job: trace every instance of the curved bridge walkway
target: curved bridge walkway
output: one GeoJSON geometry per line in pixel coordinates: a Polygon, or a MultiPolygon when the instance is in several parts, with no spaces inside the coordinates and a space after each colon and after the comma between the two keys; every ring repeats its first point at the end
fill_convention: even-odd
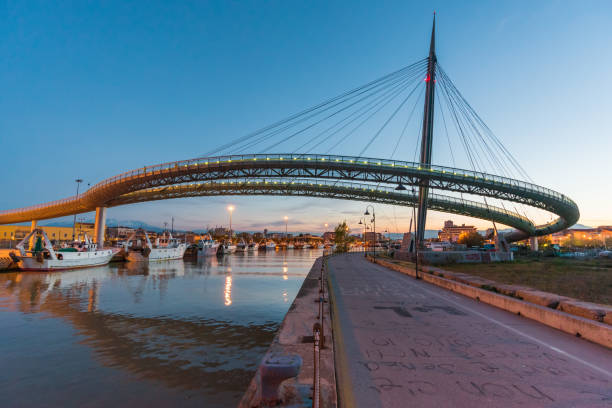
{"type": "Polygon", "coordinates": [[[348,156],[295,154],[257,154],[208,157],[144,167],[120,174],[98,183],[82,194],[60,200],[17,209],[0,211],[0,224],[48,219],[96,210],[96,237],[99,243],[103,231],[107,207],[146,201],[193,196],[238,194],[299,195],[380,202],[413,206],[416,198],[413,192],[397,191],[396,186],[419,186],[424,179],[434,190],[443,190],[495,198],[528,205],[554,213],[558,218],[546,224],[536,225],[518,213],[472,201],[436,194],[428,200],[428,207],[437,210],[472,216],[497,222],[517,228],[505,238],[510,241],[552,233],[573,225],[579,218],[578,206],[565,195],[537,185],[494,175],[466,170],[440,166],[421,167],[418,163],[348,156]]]}
{"type": "Polygon", "coordinates": [[[328,266],[331,296],[334,301],[334,337],[336,344],[336,370],[338,377],[338,393],[345,406],[374,408],[381,407],[609,407],[612,400],[612,351],[524,318],[417,280],[366,261],[361,254],[329,257],[328,266]]]}

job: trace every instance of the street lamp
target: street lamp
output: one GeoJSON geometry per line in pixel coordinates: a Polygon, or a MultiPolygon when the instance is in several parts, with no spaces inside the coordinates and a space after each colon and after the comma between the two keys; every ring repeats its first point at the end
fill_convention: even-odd
{"type": "Polygon", "coordinates": [[[285,241],[288,242],[288,216],[284,216],[285,224],[286,224],[285,237],[285,241]]]}
{"type": "Polygon", "coordinates": [[[229,205],[227,208],[227,209],[229,212],[229,239],[231,243],[232,235],[232,214],[235,208],[233,205],[229,205]]]}
{"type": "Polygon", "coordinates": [[[364,256],[366,256],[366,225],[367,221],[364,216],[362,219],[361,217],[358,224],[361,225],[363,225],[363,246],[364,256]]]}
{"type": "Polygon", "coordinates": [[[373,206],[372,205],[368,205],[364,214],[365,215],[370,215],[368,208],[371,208],[372,210],[372,221],[373,225],[374,243],[374,259],[376,259],[376,238],[377,240],[376,234],[376,230],[375,226],[376,224],[375,215],[375,211],[373,206]]]}
{"type": "MultiPolygon", "coordinates": [[[[75,181],[77,184],[76,196],[78,201],[79,195],[79,191],[80,183],[84,182],[83,181],[81,178],[75,180],[75,181]]],[[[76,213],[74,214],[73,223],[72,239],[73,241],[75,240],[75,236],[76,218],[76,213]]]]}
{"type": "Polygon", "coordinates": [[[387,227],[384,232],[388,234],[387,239],[388,239],[387,248],[387,253],[389,253],[391,249],[391,244],[390,233],[387,227]]]}

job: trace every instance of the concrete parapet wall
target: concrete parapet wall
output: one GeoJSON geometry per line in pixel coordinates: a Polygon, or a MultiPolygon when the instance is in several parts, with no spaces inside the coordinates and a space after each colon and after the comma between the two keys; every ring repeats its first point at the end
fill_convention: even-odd
{"type": "MultiPolygon", "coordinates": [[[[312,390],[314,375],[314,345],[312,341],[313,331],[313,324],[317,321],[319,302],[319,282],[322,258],[318,258],[303,283],[301,288],[289,309],[271,345],[265,355],[257,371],[239,405],[240,408],[248,408],[269,406],[298,408],[299,407],[312,407],[312,390]],[[266,362],[272,357],[279,356],[299,356],[302,361],[302,365],[297,376],[286,380],[278,387],[280,400],[276,402],[268,402],[262,401],[262,371],[266,362]]],[[[323,331],[325,338],[325,346],[320,352],[320,370],[321,408],[333,408],[337,405],[333,341],[329,304],[324,302],[324,320],[323,331]]]]}
{"type": "MultiPolygon", "coordinates": [[[[433,264],[462,263],[484,263],[509,261],[513,260],[513,252],[491,251],[483,251],[467,250],[465,251],[424,251],[419,253],[419,259],[426,263],[433,264]]],[[[404,251],[396,251],[394,254],[395,259],[402,260],[410,260],[412,255],[411,253],[404,251]]]]}
{"type": "MultiPolygon", "coordinates": [[[[573,335],[578,336],[612,349],[612,327],[607,322],[607,317],[612,318],[612,306],[591,304],[587,302],[580,302],[560,296],[521,287],[514,289],[514,297],[504,294],[496,286],[503,286],[506,293],[512,292],[511,285],[498,285],[490,286],[490,280],[485,289],[477,284],[482,278],[467,279],[465,274],[456,274],[433,267],[424,267],[419,276],[425,281],[513,313],[518,314],[573,335]],[[531,301],[520,299],[521,294],[526,295],[531,301]],[[552,309],[553,304],[560,309],[552,309]]],[[[395,263],[378,258],[375,262],[380,265],[411,276],[415,276],[415,270],[395,263]]]]}

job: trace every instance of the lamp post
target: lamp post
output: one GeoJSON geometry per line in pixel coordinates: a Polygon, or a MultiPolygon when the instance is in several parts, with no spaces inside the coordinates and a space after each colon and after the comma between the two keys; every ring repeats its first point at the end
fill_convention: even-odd
{"type": "Polygon", "coordinates": [[[388,241],[387,246],[387,254],[389,254],[391,248],[391,244],[390,233],[387,227],[384,232],[387,233],[387,237],[388,241]]]}
{"type": "Polygon", "coordinates": [[[232,214],[235,208],[233,205],[229,205],[227,208],[227,209],[229,212],[229,240],[231,244],[232,236],[232,214]]]}
{"type": "MultiPolygon", "coordinates": [[[[76,218],[76,212],[75,212],[73,220],[73,225],[72,238],[73,242],[75,240],[75,236],[76,218]]],[[[79,194],[79,190],[80,184],[81,183],[84,181],[81,179],[76,179],[75,181],[77,184],[76,196],[78,201],[79,194]]]]}
{"type": "Polygon", "coordinates": [[[366,255],[366,223],[367,221],[364,216],[362,219],[361,217],[358,224],[361,225],[363,225],[363,244],[364,258],[366,255]]]}
{"type": "Polygon", "coordinates": [[[374,261],[376,258],[376,242],[377,244],[376,230],[375,225],[376,227],[375,211],[373,206],[372,205],[368,205],[364,214],[365,215],[370,215],[369,211],[368,210],[370,207],[372,210],[372,220],[373,226],[374,244],[374,261]]]}
{"type": "Polygon", "coordinates": [[[284,216],[285,224],[286,224],[285,235],[285,241],[288,242],[288,216],[284,216]]]}

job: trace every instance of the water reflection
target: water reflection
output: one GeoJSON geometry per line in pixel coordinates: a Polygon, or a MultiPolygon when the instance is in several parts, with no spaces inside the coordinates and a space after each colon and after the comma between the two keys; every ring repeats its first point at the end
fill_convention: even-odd
{"type": "Polygon", "coordinates": [[[225,304],[227,306],[231,305],[232,301],[231,300],[231,296],[232,278],[229,274],[225,279],[225,288],[224,292],[225,304]]]}
{"type": "Polygon", "coordinates": [[[142,405],[161,406],[171,404],[209,406],[232,406],[238,401],[304,277],[318,253],[314,251],[304,251],[295,255],[282,253],[243,255],[207,259],[198,263],[175,261],[148,265],[124,264],[74,271],[47,273],[32,272],[0,274],[0,344],[3,352],[0,358],[0,406],[82,405],[84,397],[92,405],[142,405]],[[45,393],[32,393],[32,389],[45,389],[45,393]]]}

